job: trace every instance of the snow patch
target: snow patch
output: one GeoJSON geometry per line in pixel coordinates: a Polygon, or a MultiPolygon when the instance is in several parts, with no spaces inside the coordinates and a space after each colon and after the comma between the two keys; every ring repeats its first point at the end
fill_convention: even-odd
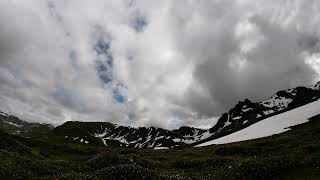
{"type": "Polygon", "coordinates": [[[233,124],[229,121],[227,121],[224,126],[225,127],[231,125],[229,124],[233,124]]]}
{"type": "Polygon", "coordinates": [[[251,108],[247,108],[242,110],[243,112],[247,112],[254,109],[251,108]]]}
{"type": "Polygon", "coordinates": [[[266,115],[271,114],[275,112],[274,110],[267,110],[262,112],[266,115]]]}
{"type": "Polygon", "coordinates": [[[126,145],[130,144],[126,139],[125,137],[126,135],[122,136],[118,136],[114,137],[112,136],[103,138],[104,141],[106,139],[111,140],[116,140],[124,144],[128,144],[126,145]]]}
{"type": "Polygon", "coordinates": [[[23,125],[20,125],[13,123],[9,121],[2,121],[4,122],[11,125],[18,127],[21,127],[23,125]]]}
{"type": "Polygon", "coordinates": [[[154,147],[155,150],[158,150],[169,149],[168,147],[154,147]]]}
{"type": "Polygon", "coordinates": [[[154,139],[155,141],[160,139],[164,138],[164,136],[160,136],[158,137],[157,137],[154,139]]]}
{"type": "MultiPolygon", "coordinates": [[[[292,99],[289,99],[281,96],[273,95],[269,100],[265,101],[264,100],[261,104],[266,107],[272,108],[273,107],[277,107],[277,110],[282,110],[287,108],[289,103],[293,102],[292,101],[292,99]]],[[[289,90],[286,92],[290,92],[293,90],[289,90]]]]}
{"type": "Polygon", "coordinates": [[[106,131],[102,133],[96,133],[95,132],[94,137],[99,138],[105,137],[104,136],[108,133],[106,131]]]}
{"type": "Polygon", "coordinates": [[[198,141],[205,139],[206,139],[212,135],[209,131],[207,131],[201,134],[199,134],[199,130],[197,130],[197,134],[196,132],[193,136],[191,136],[187,139],[183,139],[179,142],[182,142],[186,144],[191,144],[198,141]]]}
{"type": "Polygon", "coordinates": [[[107,146],[108,146],[105,139],[102,139],[104,145],[107,146]]]}
{"type": "Polygon", "coordinates": [[[308,104],[294,109],[265,119],[254,124],[246,128],[226,136],[210,141],[200,144],[194,147],[199,147],[214,144],[224,144],[241,141],[265,137],[284,132],[289,130],[288,127],[307,122],[309,117],[310,118],[320,113],[320,100],[313,102],[308,104]]]}
{"type": "Polygon", "coordinates": [[[1,112],[0,111],[0,115],[7,117],[9,117],[9,115],[5,113],[1,112]]]}
{"type": "Polygon", "coordinates": [[[234,116],[233,120],[238,120],[242,118],[239,116],[235,117],[234,116]]]}

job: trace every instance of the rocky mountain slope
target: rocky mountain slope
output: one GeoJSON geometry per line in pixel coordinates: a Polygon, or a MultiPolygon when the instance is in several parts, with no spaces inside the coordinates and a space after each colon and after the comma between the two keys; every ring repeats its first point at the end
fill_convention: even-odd
{"type": "Polygon", "coordinates": [[[69,143],[78,144],[88,144],[92,145],[125,147],[138,148],[174,147],[195,142],[199,140],[207,138],[209,134],[208,130],[204,130],[195,128],[187,127],[182,127],[178,129],[170,131],[165,129],[157,128],[152,127],[148,128],[143,127],[137,128],[122,126],[117,125],[105,122],[67,122],[64,124],[56,128],[51,132],[49,137],[57,141],[64,141],[69,143]]]}
{"type": "Polygon", "coordinates": [[[253,124],[246,128],[240,130],[228,135],[197,145],[197,147],[205,146],[213,144],[224,144],[242,141],[246,141],[248,140],[261,138],[278,134],[288,131],[294,126],[308,122],[310,118],[320,113],[320,100],[316,100],[318,101],[312,102],[307,104],[293,109],[270,117],[253,124]]]}
{"type": "Polygon", "coordinates": [[[282,91],[279,91],[268,99],[268,100],[260,102],[252,102],[247,99],[245,101],[241,101],[233,108],[228,112],[223,114],[219,119],[216,125],[212,127],[209,131],[212,134],[209,138],[195,142],[193,145],[200,144],[204,142],[222,137],[245,128],[253,124],[269,117],[274,116],[304,105],[315,101],[320,98],[320,87],[319,89],[320,81],[314,85],[307,87],[298,87],[282,91]]]}
{"type": "Polygon", "coordinates": [[[22,120],[14,116],[4,113],[0,111],[0,130],[2,130],[10,134],[19,135],[24,137],[33,138],[40,137],[47,134],[54,128],[53,126],[48,124],[34,123],[30,123],[22,120]]]}

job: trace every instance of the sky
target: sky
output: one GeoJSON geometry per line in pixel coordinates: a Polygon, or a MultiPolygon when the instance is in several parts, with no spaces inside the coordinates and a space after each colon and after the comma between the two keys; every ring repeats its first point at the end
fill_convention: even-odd
{"type": "Polygon", "coordinates": [[[166,0],[48,0],[37,1],[31,0],[0,0],[0,110],[10,113],[30,122],[40,122],[59,125],[67,121],[103,121],[132,126],[152,126],[170,129],[186,126],[205,128],[213,126],[221,114],[227,111],[239,101],[247,98],[253,101],[259,101],[267,99],[278,90],[312,84],[319,80],[320,66],[320,0],[209,0],[205,1],[189,0],[182,1],[166,0]]]}

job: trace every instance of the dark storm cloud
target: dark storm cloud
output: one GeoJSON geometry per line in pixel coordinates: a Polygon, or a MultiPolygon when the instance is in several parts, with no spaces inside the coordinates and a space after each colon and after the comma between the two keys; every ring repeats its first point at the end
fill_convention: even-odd
{"type": "MultiPolygon", "coordinates": [[[[317,48],[318,41],[318,37],[303,34],[305,29],[298,30],[298,28],[286,27],[282,24],[274,21],[264,14],[257,13],[249,16],[242,12],[240,12],[246,8],[237,6],[226,1],[214,1],[217,3],[203,3],[196,16],[208,23],[202,24],[196,28],[200,32],[195,34],[191,31],[184,31],[181,37],[179,45],[186,54],[194,60],[199,60],[195,67],[194,76],[196,80],[202,88],[208,90],[208,97],[213,103],[205,103],[194,95],[191,87],[187,101],[193,109],[209,116],[218,115],[232,107],[240,100],[248,98],[254,101],[259,101],[267,98],[280,89],[284,89],[301,85],[307,85],[315,81],[318,77],[313,67],[306,63],[305,59],[302,55],[303,51],[319,52],[317,48]],[[214,9],[218,7],[222,10],[210,12],[210,9],[214,9]]],[[[182,26],[188,26],[191,24],[197,25],[197,22],[191,22],[192,17],[188,17],[189,20],[184,21],[182,26]]],[[[298,26],[301,22],[293,20],[294,26],[298,26]]]]}

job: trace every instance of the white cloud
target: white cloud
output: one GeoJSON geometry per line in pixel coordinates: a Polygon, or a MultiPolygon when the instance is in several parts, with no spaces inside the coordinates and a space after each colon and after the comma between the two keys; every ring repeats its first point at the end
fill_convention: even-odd
{"type": "Polygon", "coordinates": [[[67,1],[55,0],[36,2],[30,0],[0,1],[0,21],[1,25],[0,36],[0,109],[11,112],[28,120],[60,124],[67,120],[104,121],[136,126],[157,126],[167,128],[174,128],[184,125],[201,127],[214,124],[217,117],[239,100],[246,98],[260,99],[268,96],[276,90],[309,83],[316,80],[316,61],[306,60],[302,54],[306,52],[313,58],[318,51],[320,46],[318,42],[320,21],[319,14],[320,1],[314,0],[306,2],[301,0],[289,1],[255,1],[251,0],[225,1],[218,0],[206,1],[181,1],[117,0],[105,1],[97,0],[87,1],[71,0],[67,1]],[[103,41],[106,54],[99,56],[95,47],[99,40],[103,41]],[[97,59],[103,64],[100,68],[109,72],[98,75],[97,68],[97,59]],[[115,92],[119,99],[124,97],[124,103],[119,103],[115,98],[115,92]],[[107,62],[107,58],[112,55],[112,65],[107,62]],[[108,82],[111,76],[113,81],[108,82]]]}

